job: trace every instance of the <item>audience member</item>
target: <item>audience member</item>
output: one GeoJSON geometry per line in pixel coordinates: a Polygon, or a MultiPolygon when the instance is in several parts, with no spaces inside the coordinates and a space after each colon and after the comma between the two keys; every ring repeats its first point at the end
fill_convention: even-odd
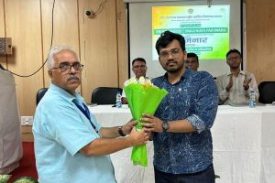
{"type": "Polygon", "coordinates": [[[33,128],[35,147],[36,164],[40,183],[52,182],[65,183],[71,182],[76,183],[92,182],[95,181],[102,183],[116,183],[113,166],[109,154],[131,146],[143,144],[147,141],[149,137],[144,131],[138,132],[133,128],[135,123],[131,121],[124,125],[120,126],[105,128],[100,125],[89,111],[82,97],[75,91],[81,82],[81,73],[83,66],[79,61],[76,53],[71,49],[67,47],[55,47],[51,49],[48,58],[48,72],[51,79],[51,83],[49,89],[39,103],[35,113],[33,128]]]}
{"type": "Polygon", "coordinates": [[[185,49],[185,40],[183,36],[173,33],[169,31],[165,31],[157,41],[156,48],[159,55],[159,61],[161,65],[166,72],[164,76],[153,79],[153,83],[157,86],[167,90],[168,94],[161,103],[154,116],[150,115],[144,115],[142,119],[146,131],[152,132],[154,147],[154,159],[155,183],[176,183],[180,182],[191,183],[215,183],[215,178],[213,164],[213,149],[211,133],[210,129],[213,125],[217,110],[218,104],[218,93],[215,82],[210,74],[204,71],[194,72],[185,68],[184,63],[187,57],[185,49]]]}
{"type": "MultiPolygon", "coordinates": [[[[141,77],[145,77],[143,78],[148,79],[146,76],[147,67],[146,62],[147,61],[143,58],[140,57],[136,58],[132,61],[132,70],[135,75],[135,77],[137,80],[141,77]]],[[[127,104],[128,103],[127,100],[126,96],[124,91],[123,90],[122,97],[122,102],[123,104],[127,104]]],[[[128,84],[127,83],[130,79],[126,81],[125,81],[124,85],[128,84]]]]}
{"type": "Polygon", "coordinates": [[[218,76],[216,81],[219,93],[220,103],[221,104],[239,105],[240,104],[248,104],[249,96],[249,90],[254,90],[256,97],[257,101],[259,96],[258,87],[254,74],[245,71],[241,71],[240,65],[241,65],[242,60],[242,56],[240,52],[236,49],[232,49],[227,52],[226,57],[226,62],[230,68],[230,72],[220,76],[218,76]]]}
{"type": "Polygon", "coordinates": [[[186,67],[193,70],[194,71],[198,71],[199,65],[199,61],[198,57],[196,53],[194,53],[190,52],[192,53],[187,53],[187,60],[185,62],[186,67]]]}

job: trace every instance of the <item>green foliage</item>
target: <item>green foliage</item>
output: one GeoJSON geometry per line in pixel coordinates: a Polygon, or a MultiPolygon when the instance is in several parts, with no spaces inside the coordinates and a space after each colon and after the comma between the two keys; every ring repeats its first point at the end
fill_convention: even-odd
{"type": "Polygon", "coordinates": [[[38,181],[31,177],[21,177],[17,179],[12,183],[38,183],[38,181]]]}
{"type": "MultiPolygon", "coordinates": [[[[17,179],[14,181],[12,182],[15,183],[38,183],[38,181],[31,177],[27,177],[28,176],[24,177],[21,177],[17,179]]],[[[10,180],[11,175],[0,175],[0,183],[8,183],[9,178],[10,180]]]]}
{"type": "Polygon", "coordinates": [[[10,175],[0,175],[0,183],[7,183],[10,177],[10,175]]]}

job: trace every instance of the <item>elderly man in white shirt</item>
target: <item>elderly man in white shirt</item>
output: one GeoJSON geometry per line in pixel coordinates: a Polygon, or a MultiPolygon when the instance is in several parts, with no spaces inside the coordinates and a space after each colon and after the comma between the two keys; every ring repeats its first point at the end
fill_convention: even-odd
{"type": "Polygon", "coordinates": [[[232,49],[227,52],[226,57],[226,62],[229,66],[230,68],[230,72],[226,74],[219,76],[218,76],[216,81],[219,93],[220,103],[223,104],[237,105],[242,104],[248,104],[249,96],[249,91],[252,90],[254,91],[256,96],[256,100],[258,100],[259,95],[257,82],[256,81],[254,74],[245,71],[241,71],[240,69],[240,65],[242,61],[242,57],[240,52],[236,49],[232,49]]]}

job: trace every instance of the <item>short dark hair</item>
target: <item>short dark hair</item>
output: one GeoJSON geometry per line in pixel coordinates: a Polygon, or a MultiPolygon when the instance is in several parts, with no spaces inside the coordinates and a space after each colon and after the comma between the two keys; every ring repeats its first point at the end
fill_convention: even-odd
{"type": "Polygon", "coordinates": [[[155,47],[159,55],[159,53],[161,48],[164,48],[175,39],[179,41],[180,45],[182,50],[185,51],[185,40],[183,36],[179,34],[168,31],[166,31],[162,33],[161,34],[156,43],[156,46],[155,47]]]}
{"type": "Polygon", "coordinates": [[[240,51],[236,49],[230,49],[226,54],[226,58],[230,55],[228,54],[235,53],[239,54],[242,59],[242,55],[240,51]]]}
{"type": "Polygon", "coordinates": [[[194,57],[196,58],[197,62],[199,62],[199,59],[196,53],[190,52],[191,53],[187,53],[187,58],[194,57]]]}
{"type": "Polygon", "coordinates": [[[146,64],[146,60],[145,59],[141,57],[136,57],[138,58],[133,59],[132,63],[132,67],[136,61],[140,61],[146,64]]]}

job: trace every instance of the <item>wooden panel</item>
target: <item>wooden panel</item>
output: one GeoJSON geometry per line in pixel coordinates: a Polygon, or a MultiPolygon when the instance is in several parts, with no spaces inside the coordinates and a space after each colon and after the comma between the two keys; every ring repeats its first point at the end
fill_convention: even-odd
{"type": "MultiPolygon", "coordinates": [[[[5,37],[5,25],[4,12],[5,14],[4,7],[4,0],[0,0],[0,37],[5,37]]],[[[0,58],[1,60],[1,56],[0,58]]]]}
{"type": "MultiPolygon", "coordinates": [[[[5,23],[4,16],[4,0],[0,0],[0,37],[5,37],[5,26],[4,21],[5,23]]],[[[0,64],[4,67],[6,67],[6,56],[0,56],[0,64]]]]}
{"type": "Polygon", "coordinates": [[[117,34],[118,40],[117,38],[118,52],[118,63],[119,81],[119,85],[122,89],[124,83],[128,78],[128,72],[129,74],[128,66],[129,64],[128,59],[128,55],[127,36],[127,23],[126,6],[123,1],[124,0],[117,0],[117,34]]]}
{"type": "Polygon", "coordinates": [[[118,57],[117,50],[116,20],[116,1],[114,0],[100,1],[102,0],[79,0],[79,9],[80,31],[81,58],[85,68],[83,71],[82,87],[83,91],[82,93],[86,100],[90,101],[91,92],[95,87],[102,86],[118,86],[118,65],[117,61],[118,57]],[[105,2],[102,7],[102,11],[94,18],[90,18],[83,14],[86,9],[97,10],[101,2],[105,2]]]}
{"type": "Polygon", "coordinates": [[[5,26],[4,21],[5,23],[4,16],[4,12],[5,14],[4,9],[4,0],[0,0],[0,37],[5,37],[5,26]]]}
{"type": "Polygon", "coordinates": [[[4,32],[4,0],[0,0],[0,37],[3,37],[5,35],[4,32]]]}
{"type": "Polygon", "coordinates": [[[256,0],[247,0],[247,23],[246,21],[247,27],[247,65],[248,71],[255,73],[258,83],[264,80],[275,80],[275,50],[275,23],[274,25],[275,19],[275,7],[274,0],[264,0],[260,1],[256,0]]]}
{"type": "MultiPolygon", "coordinates": [[[[78,19],[78,10],[77,1],[73,0],[57,0],[54,7],[53,40],[53,45],[67,45],[71,47],[79,54],[79,42],[78,19]]],[[[44,60],[46,60],[48,53],[50,49],[52,25],[52,14],[53,0],[47,1],[42,1],[42,24],[43,46],[43,56],[44,60]]],[[[50,80],[47,70],[47,66],[46,64],[44,69],[45,77],[45,87],[48,87],[50,80]]]]}
{"type": "MultiPolygon", "coordinates": [[[[14,48],[14,53],[12,57],[8,57],[8,68],[12,71],[19,74],[26,75],[31,74],[41,66],[42,54],[41,42],[41,38],[40,13],[40,0],[27,0],[23,1],[15,0],[9,0],[5,1],[6,5],[5,9],[6,19],[6,29],[7,37],[11,37],[13,44],[14,48]]],[[[27,78],[15,77],[16,86],[18,102],[20,107],[20,115],[33,115],[35,106],[35,98],[36,92],[38,88],[42,87],[43,76],[43,72],[41,70],[35,75],[27,78]]]]}

